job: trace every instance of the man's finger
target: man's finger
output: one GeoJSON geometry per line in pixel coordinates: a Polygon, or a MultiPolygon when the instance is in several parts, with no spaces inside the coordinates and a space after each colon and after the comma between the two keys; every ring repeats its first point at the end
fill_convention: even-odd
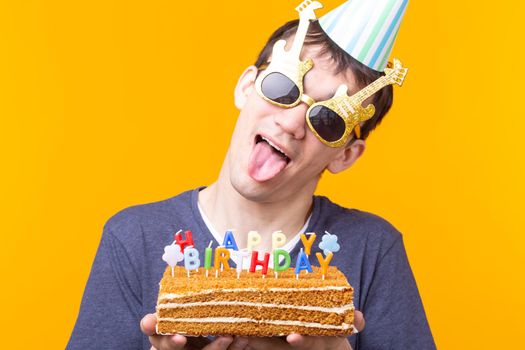
{"type": "Polygon", "coordinates": [[[228,349],[229,345],[233,342],[233,338],[229,336],[220,336],[222,337],[218,337],[205,347],[204,346],[203,350],[224,350],[228,349]]]}
{"type": "Polygon", "coordinates": [[[187,338],[181,335],[177,334],[175,335],[157,335],[149,336],[149,340],[156,350],[182,350],[187,342],[187,338]]]}
{"type": "Polygon", "coordinates": [[[156,322],[156,318],[155,314],[146,314],[142,319],[140,323],[140,327],[142,332],[146,335],[150,336],[156,334],[156,328],[155,330],[156,322]]]}
{"type": "Polygon", "coordinates": [[[292,347],[297,348],[314,348],[314,344],[315,340],[313,337],[309,337],[298,334],[292,333],[286,337],[286,340],[292,347]]]}
{"type": "Polygon", "coordinates": [[[363,313],[357,310],[355,310],[354,317],[354,325],[360,333],[365,327],[365,321],[363,313]]]}
{"type": "Polygon", "coordinates": [[[156,324],[157,322],[155,314],[148,314],[143,317],[140,323],[141,331],[145,334],[149,336],[150,342],[156,350],[181,350],[185,345],[187,341],[186,337],[179,335],[156,335],[156,324]]]}
{"type": "Polygon", "coordinates": [[[247,346],[249,342],[249,339],[245,337],[235,337],[233,341],[229,347],[228,350],[244,350],[247,346]]]}
{"type": "Polygon", "coordinates": [[[245,349],[264,350],[269,349],[274,350],[278,350],[289,349],[289,344],[287,344],[285,340],[280,337],[249,337],[248,340],[249,340],[248,345],[245,349]]]}

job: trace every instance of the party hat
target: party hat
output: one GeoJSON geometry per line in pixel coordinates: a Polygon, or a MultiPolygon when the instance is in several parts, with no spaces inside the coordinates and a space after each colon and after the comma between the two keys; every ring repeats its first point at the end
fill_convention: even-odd
{"type": "Polygon", "coordinates": [[[320,26],[336,44],[360,62],[377,71],[383,71],[386,66],[406,8],[408,0],[349,0],[319,19],[320,26]]]}

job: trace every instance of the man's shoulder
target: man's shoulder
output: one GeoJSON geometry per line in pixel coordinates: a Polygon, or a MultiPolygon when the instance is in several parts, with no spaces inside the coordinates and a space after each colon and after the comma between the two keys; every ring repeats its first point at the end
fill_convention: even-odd
{"type": "Polygon", "coordinates": [[[114,235],[119,235],[120,231],[128,233],[134,230],[168,224],[175,221],[180,217],[187,217],[191,212],[191,198],[193,190],[189,190],[172,197],[166,199],[148,203],[130,206],[119,211],[108,219],[103,230],[109,232],[114,235]]]}
{"type": "Polygon", "coordinates": [[[348,208],[333,202],[328,197],[317,196],[321,212],[320,224],[334,231],[334,233],[339,232],[345,235],[350,235],[370,241],[386,241],[393,242],[401,238],[401,234],[394,225],[384,218],[376,214],[355,208],[348,208]]]}

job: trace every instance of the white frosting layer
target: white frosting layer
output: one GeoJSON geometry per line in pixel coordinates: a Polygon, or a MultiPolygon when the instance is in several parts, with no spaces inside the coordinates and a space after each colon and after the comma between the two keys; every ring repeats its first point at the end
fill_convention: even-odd
{"type": "Polygon", "coordinates": [[[278,308],[295,309],[313,311],[332,313],[336,313],[341,314],[349,310],[355,309],[353,303],[348,304],[341,307],[326,307],[314,306],[296,305],[282,304],[260,303],[251,302],[231,301],[211,301],[209,302],[178,303],[167,303],[159,304],[158,307],[160,309],[165,309],[178,308],[202,306],[247,306],[269,308],[278,308]]]}
{"type": "Polygon", "coordinates": [[[351,325],[344,323],[341,325],[330,325],[318,323],[296,321],[282,320],[259,320],[248,318],[222,317],[208,317],[204,318],[159,318],[158,321],[175,322],[205,323],[240,323],[244,322],[257,323],[271,324],[278,325],[285,325],[298,326],[310,328],[335,329],[345,330],[350,328],[351,325]]]}
{"type": "Polygon", "coordinates": [[[258,292],[262,291],[279,292],[291,292],[314,291],[345,290],[352,289],[347,286],[325,286],[323,287],[316,287],[294,288],[269,288],[265,289],[251,288],[243,288],[221,289],[211,289],[203,290],[196,292],[191,292],[178,294],[176,293],[164,293],[159,296],[159,300],[180,298],[182,297],[198,295],[209,294],[219,292],[224,293],[247,292],[258,292]]]}

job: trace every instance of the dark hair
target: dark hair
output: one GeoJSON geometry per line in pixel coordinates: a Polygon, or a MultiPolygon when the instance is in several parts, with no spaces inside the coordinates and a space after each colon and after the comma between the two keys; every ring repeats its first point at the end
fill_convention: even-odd
{"type": "MultiPolygon", "coordinates": [[[[350,69],[354,75],[359,88],[363,88],[385,74],[369,68],[352,57],[331,40],[316,20],[310,23],[304,45],[319,45],[321,48],[320,55],[330,54],[335,63],[335,73],[338,74],[346,71],[350,69]]],[[[371,98],[371,102],[375,107],[375,113],[373,117],[364,123],[361,129],[361,139],[366,139],[370,133],[381,121],[391,107],[393,100],[393,90],[390,84],[374,94],[371,98]]],[[[300,20],[292,20],[277,29],[271,36],[257,58],[255,65],[258,68],[267,63],[271,54],[275,42],[279,40],[288,38],[296,32],[300,20]]]]}

